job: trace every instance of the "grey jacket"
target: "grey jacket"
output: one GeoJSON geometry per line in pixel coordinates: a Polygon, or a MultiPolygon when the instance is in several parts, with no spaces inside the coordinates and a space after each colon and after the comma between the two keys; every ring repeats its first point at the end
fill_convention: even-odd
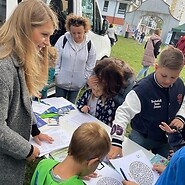
{"type": "Polygon", "coordinates": [[[58,53],[58,58],[57,63],[55,69],[55,73],[56,85],[61,88],[68,90],[74,91],[78,90],[84,86],[87,80],[92,73],[96,62],[96,55],[95,48],[92,42],[91,43],[91,47],[89,53],[87,44],[89,41],[87,34],[82,44],[77,48],[75,45],[70,33],[66,31],[65,36],[67,39],[67,41],[63,49],[63,41],[64,35],[60,37],[55,45],[57,49],[58,53]]]}
{"type": "Polygon", "coordinates": [[[29,153],[31,149],[31,145],[28,141],[30,136],[32,122],[33,122],[32,114],[32,110],[30,98],[26,86],[24,74],[18,60],[14,57],[8,57],[0,61],[0,172],[0,184],[5,185],[22,185],[24,180],[25,171],[26,157],[29,153]]]}

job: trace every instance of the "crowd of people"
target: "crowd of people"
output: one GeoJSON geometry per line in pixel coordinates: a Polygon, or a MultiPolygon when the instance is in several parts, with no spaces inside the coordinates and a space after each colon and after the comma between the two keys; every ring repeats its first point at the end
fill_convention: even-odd
{"type": "MultiPolygon", "coordinates": [[[[38,148],[29,143],[30,133],[39,145],[42,140],[52,144],[53,138],[43,133],[38,129],[32,108],[31,97],[43,98],[47,97],[47,87],[55,78],[56,90],[56,97],[63,97],[75,104],[81,112],[90,114],[111,127],[111,139],[106,131],[96,123],[85,123],[76,129],[72,136],[67,157],[61,163],[51,159],[43,159],[37,166],[31,181],[31,185],[64,184],[83,185],[82,177],[91,175],[106,156],[111,159],[123,156],[122,144],[128,123],[131,125],[130,139],[148,150],[167,158],[171,147],[175,153],[166,168],[154,164],[153,170],[162,173],[155,185],[175,184],[182,185],[185,179],[182,173],[185,165],[185,130],[184,126],[185,120],[185,90],[184,83],[179,76],[184,66],[184,56],[181,50],[172,46],[166,48],[160,52],[161,38],[160,39],[161,30],[157,28],[146,43],[142,63],[143,67],[136,77],[132,68],[126,62],[116,58],[109,57],[96,61],[96,52],[94,44],[87,34],[90,29],[90,24],[88,18],[71,14],[67,16],[65,25],[67,32],[59,38],[54,46],[50,46],[50,37],[58,26],[58,19],[52,10],[41,0],[25,0],[19,4],[7,21],[0,27],[0,71],[1,97],[0,101],[1,107],[0,112],[1,116],[0,123],[0,166],[1,172],[0,176],[2,184],[22,185],[24,181],[26,161],[33,161],[39,156],[40,152],[38,148]],[[147,76],[148,68],[155,64],[155,71],[147,76]],[[83,94],[79,97],[79,91],[85,87],[83,94]],[[144,78],[140,79],[143,74],[144,78]]],[[[117,39],[112,23],[107,30],[112,47],[117,39]]],[[[124,180],[123,185],[136,185],[135,182],[124,180]]],[[[139,43],[143,42],[145,35],[144,31],[140,37],[139,43]]]]}

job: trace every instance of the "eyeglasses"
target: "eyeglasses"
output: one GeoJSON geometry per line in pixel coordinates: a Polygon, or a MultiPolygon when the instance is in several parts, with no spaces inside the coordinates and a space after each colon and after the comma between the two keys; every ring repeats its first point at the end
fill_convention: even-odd
{"type": "Polygon", "coordinates": [[[103,161],[98,160],[99,164],[97,168],[97,170],[101,170],[105,167],[103,163],[101,162],[103,161]]]}
{"type": "Polygon", "coordinates": [[[76,19],[71,19],[70,21],[70,25],[75,26],[79,26],[84,25],[84,22],[82,20],[76,19]]]}

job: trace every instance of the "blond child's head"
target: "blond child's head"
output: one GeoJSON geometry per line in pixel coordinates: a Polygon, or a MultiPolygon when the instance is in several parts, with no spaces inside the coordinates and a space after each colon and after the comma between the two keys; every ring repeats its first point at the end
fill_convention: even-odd
{"type": "Polygon", "coordinates": [[[184,57],[182,53],[179,49],[172,47],[174,46],[169,46],[169,47],[163,50],[160,55],[158,63],[156,66],[156,79],[160,86],[161,85],[163,87],[168,87],[172,85],[177,79],[179,76],[182,69],[184,65],[184,57]]]}
{"type": "Polygon", "coordinates": [[[98,124],[93,122],[88,122],[90,123],[85,123],[78,127],[73,134],[71,141],[69,146],[68,155],[73,157],[74,160],[78,163],[83,165],[84,166],[84,170],[81,175],[86,175],[92,173],[97,167],[100,161],[106,156],[110,149],[111,144],[109,136],[105,129],[98,124]]]}

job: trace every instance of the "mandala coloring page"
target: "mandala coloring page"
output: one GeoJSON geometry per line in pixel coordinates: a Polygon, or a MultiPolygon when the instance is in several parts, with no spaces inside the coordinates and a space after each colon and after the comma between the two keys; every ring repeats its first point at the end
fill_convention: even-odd
{"type": "Polygon", "coordinates": [[[126,176],[129,180],[137,182],[140,185],[154,185],[157,180],[159,176],[158,173],[152,170],[152,165],[150,161],[148,160],[146,156],[142,150],[140,150],[136,152],[121,158],[111,160],[111,162],[118,171],[119,171],[120,167],[123,170],[126,176]]]}

